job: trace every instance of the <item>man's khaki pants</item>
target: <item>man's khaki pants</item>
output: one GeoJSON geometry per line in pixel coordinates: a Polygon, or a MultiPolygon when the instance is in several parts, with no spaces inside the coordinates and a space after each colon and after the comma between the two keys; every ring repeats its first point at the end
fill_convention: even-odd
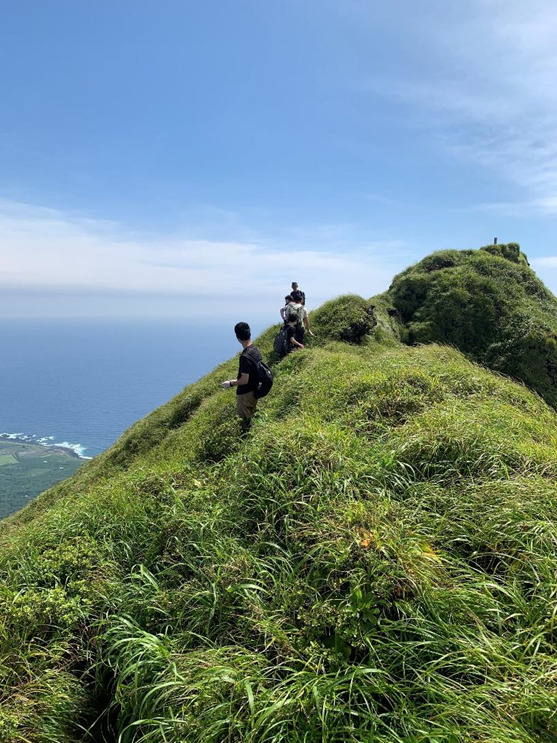
{"type": "Polygon", "coordinates": [[[240,417],[242,422],[241,424],[243,429],[246,429],[250,427],[250,420],[256,408],[257,400],[253,390],[244,394],[237,395],[237,413],[240,417]]]}

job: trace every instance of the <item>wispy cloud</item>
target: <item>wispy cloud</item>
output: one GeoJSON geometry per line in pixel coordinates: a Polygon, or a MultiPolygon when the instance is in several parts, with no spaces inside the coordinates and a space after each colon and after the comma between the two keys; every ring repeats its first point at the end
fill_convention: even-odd
{"type": "Polygon", "coordinates": [[[537,268],[542,268],[557,269],[557,256],[545,256],[536,258],[531,261],[532,265],[537,268]]]}
{"type": "Polygon", "coordinates": [[[518,202],[490,202],[474,204],[464,211],[477,212],[499,216],[510,217],[528,217],[553,216],[557,214],[557,196],[534,199],[528,199],[518,202]]]}
{"type": "Polygon", "coordinates": [[[523,190],[525,200],[514,206],[529,214],[557,214],[557,99],[554,92],[557,75],[557,56],[555,45],[557,34],[557,16],[554,3],[549,0],[534,0],[531,4],[518,0],[475,0],[452,8],[430,0],[420,6],[423,21],[415,27],[415,43],[422,46],[423,66],[418,65],[405,77],[376,76],[367,82],[372,92],[395,99],[412,108],[417,125],[428,128],[453,157],[478,164],[499,174],[501,178],[523,190]]]}
{"type": "Polygon", "coordinates": [[[555,290],[557,273],[557,255],[547,255],[530,259],[531,266],[535,271],[538,276],[553,293],[557,294],[555,290]]]}
{"type": "Polygon", "coordinates": [[[293,279],[303,285],[314,304],[341,293],[356,292],[369,296],[387,287],[393,274],[404,265],[403,244],[397,241],[351,243],[349,252],[341,247],[342,228],[327,227],[319,229],[292,229],[289,238],[242,241],[193,240],[186,235],[140,235],[113,222],[97,221],[42,208],[5,202],[0,207],[0,288],[9,299],[13,314],[20,314],[33,296],[49,297],[47,313],[57,304],[59,315],[79,310],[76,296],[111,296],[112,300],[98,311],[117,312],[119,297],[122,312],[127,299],[150,297],[150,313],[186,312],[199,308],[217,315],[254,302],[259,303],[263,313],[275,311],[293,279]],[[71,311],[63,297],[71,297],[71,311]],[[160,300],[158,312],[152,305],[160,300]]]}

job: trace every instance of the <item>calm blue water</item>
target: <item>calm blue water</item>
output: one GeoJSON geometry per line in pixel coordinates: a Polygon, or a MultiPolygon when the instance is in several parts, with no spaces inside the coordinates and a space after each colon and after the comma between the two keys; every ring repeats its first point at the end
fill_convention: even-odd
{"type": "Polygon", "coordinates": [[[191,325],[184,320],[101,320],[0,320],[0,433],[16,433],[39,438],[48,437],[50,442],[72,444],[83,456],[92,457],[109,447],[131,424],[168,400],[188,385],[240,350],[230,326],[191,325]]]}

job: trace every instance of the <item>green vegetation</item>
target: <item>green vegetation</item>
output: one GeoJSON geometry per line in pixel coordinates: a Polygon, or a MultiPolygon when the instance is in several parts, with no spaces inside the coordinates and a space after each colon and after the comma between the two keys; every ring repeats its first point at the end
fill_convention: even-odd
{"type": "Polygon", "coordinates": [[[361,344],[373,329],[377,323],[373,310],[373,306],[365,302],[362,298],[355,295],[348,295],[325,303],[312,314],[312,323],[314,327],[327,341],[334,340],[344,341],[353,344],[361,344]]]}
{"type": "Polygon", "coordinates": [[[434,253],[396,277],[388,293],[389,299],[400,314],[406,340],[411,343],[446,343],[457,347],[470,358],[484,365],[523,381],[547,400],[553,407],[557,407],[557,300],[546,288],[529,267],[527,260],[517,244],[491,245],[477,251],[445,251],[434,253]]]}
{"type": "MultiPolygon", "coordinates": [[[[368,303],[356,297],[341,298],[311,315],[319,343],[278,363],[273,393],[262,402],[250,436],[241,440],[232,400],[217,384],[237,367],[233,358],[131,428],[114,447],[4,523],[0,536],[0,676],[2,680],[0,740],[12,743],[76,743],[80,741],[135,743],[257,743],[548,743],[557,739],[557,413],[528,388],[472,362],[455,348],[433,344],[406,347],[396,339],[406,331],[400,306],[387,294],[368,303]],[[363,316],[371,318],[369,331],[341,340],[342,328],[355,328],[363,316]],[[343,325],[343,308],[354,310],[343,325]]],[[[269,354],[274,328],[260,338],[260,347],[269,354]]],[[[488,261],[504,260],[485,251],[488,261]]]]}
{"type": "Polygon", "coordinates": [[[55,447],[47,447],[35,444],[0,439],[0,520],[15,512],[46,489],[73,474],[84,461],[67,450],[55,447]]]}

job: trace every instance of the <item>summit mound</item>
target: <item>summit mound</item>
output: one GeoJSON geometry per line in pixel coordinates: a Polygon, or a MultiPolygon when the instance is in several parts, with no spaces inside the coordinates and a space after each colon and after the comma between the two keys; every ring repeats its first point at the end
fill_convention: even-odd
{"type": "Polygon", "coordinates": [[[442,251],[431,255],[395,278],[388,295],[404,326],[406,340],[411,343],[442,343],[454,345],[475,361],[522,381],[542,395],[553,407],[557,407],[557,300],[530,268],[526,257],[516,243],[505,245],[490,245],[476,251],[442,251]]]}
{"type": "MultiPolygon", "coordinates": [[[[236,373],[237,359],[231,359],[133,427],[111,449],[3,524],[0,534],[0,621],[1,675],[0,740],[12,743],[76,743],[80,741],[135,743],[221,743],[225,741],[279,743],[537,743],[557,740],[557,413],[529,388],[472,361],[473,349],[429,343],[429,339],[457,345],[455,338],[425,338],[435,329],[426,307],[443,315],[422,263],[396,278],[389,292],[368,302],[354,295],[331,301],[312,314],[319,344],[275,364],[276,382],[247,438],[240,440],[233,403],[217,382],[236,373]],[[418,302],[404,304],[420,283],[425,288],[418,302]],[[403,344],[412,335],[422,345],[403,344]]],[[[488,253],[465,252],[461,265],[504,260],[492,270],[531,271],[526,264],[488,253]]],[[[431,271],[449,296],[451,284],[449,266],[431,271]]],[[[257,340],[264,356],[270,353],[275,328],[257,340]]],[[[522,293],[522,280],[508,283],[522,293]]]]}

